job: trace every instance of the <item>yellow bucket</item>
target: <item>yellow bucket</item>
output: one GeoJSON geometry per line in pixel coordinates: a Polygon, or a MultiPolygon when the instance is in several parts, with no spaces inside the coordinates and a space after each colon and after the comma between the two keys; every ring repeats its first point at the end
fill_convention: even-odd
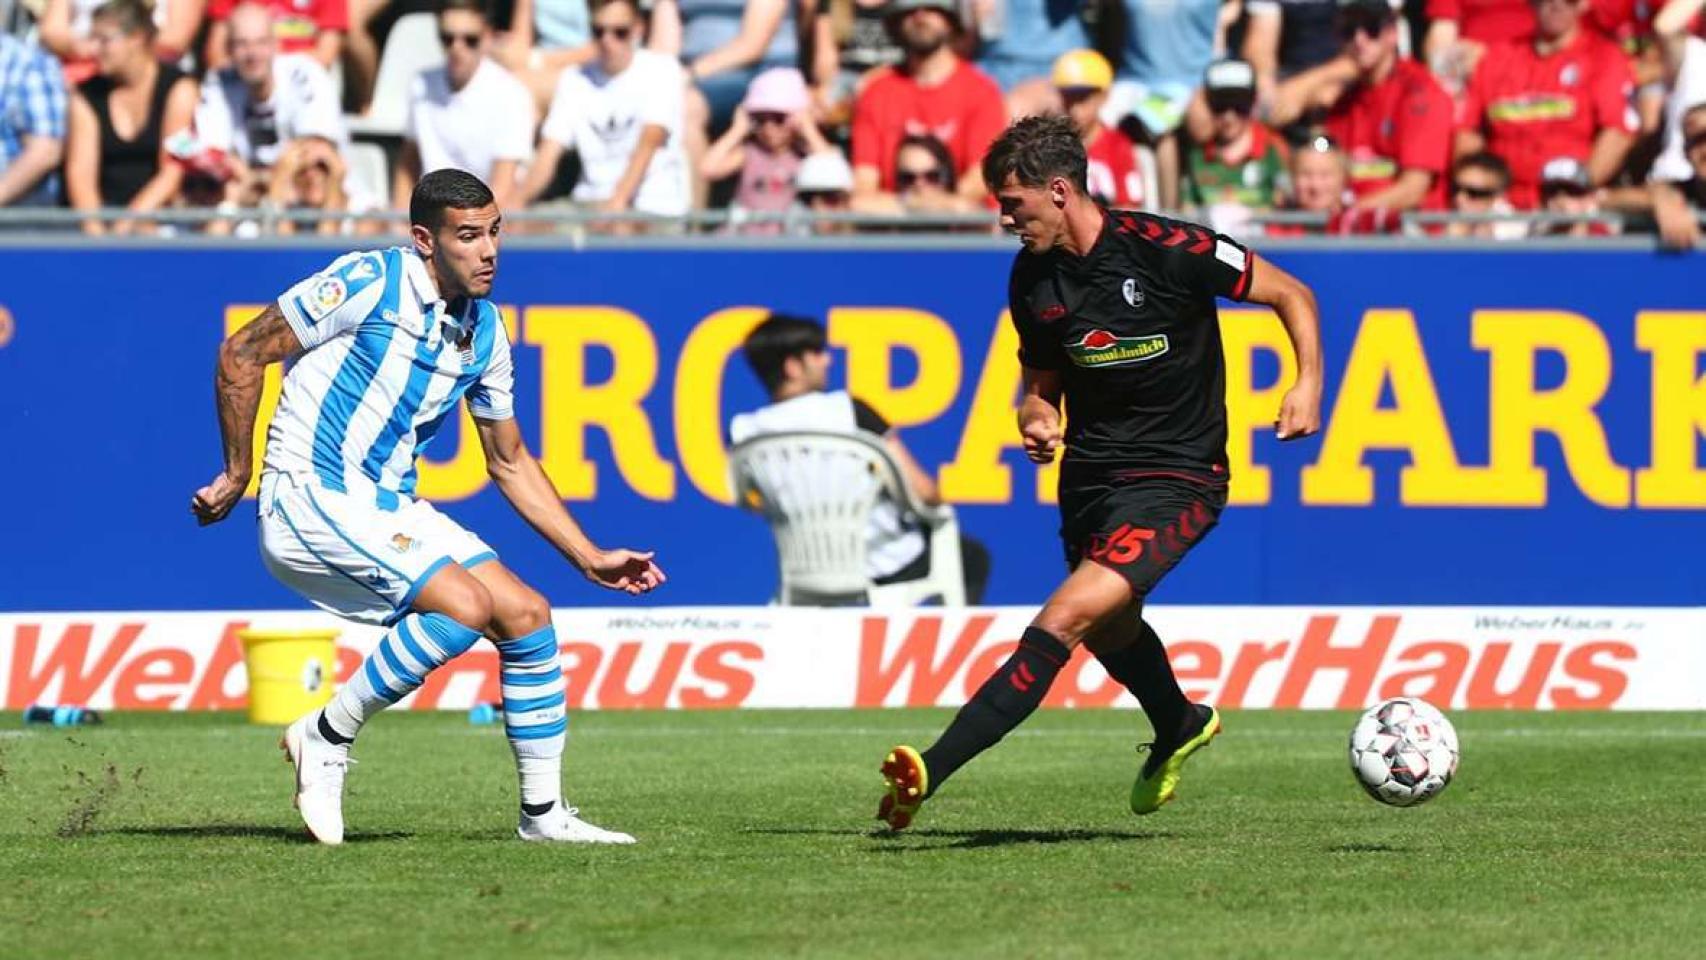
{"type": "Polygon", "coordinates": [[[312,710],[325,705],[333,694],[336,675],[336,630],[246,630],[238,632],[244,651],[249,684],[248,713],[250,723],[265,725],[286,725],[312,710]]]}

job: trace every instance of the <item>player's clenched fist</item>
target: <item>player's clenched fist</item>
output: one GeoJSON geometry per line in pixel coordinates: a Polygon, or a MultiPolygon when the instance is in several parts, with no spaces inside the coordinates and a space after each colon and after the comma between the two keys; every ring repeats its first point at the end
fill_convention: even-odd
{"type": "Polygon", "coordinates": [[[191,508],[199,523],[204,526],[223,520],[241,498],[248,481],[221,472],[207,485],[196,492],[192,499],[191,508]]]}
{"type": "Polygon", "coordinates": [[[1043,415],[1026,418],[1020,425],[1023,448],[1028,458],[1034,463],[1045,464],[1053,462],[1062,440],[1059,418],[1043,415]]]}
{"type": "Polygon", "coordinates": [[[1321,387],[1316,383],[1301,379],[1283,398],[1279,417],[1276,423],[1276,436],[1283,441],[1299,439],[1315,435],[1320,430],[1320,415],[1321,387]]]}

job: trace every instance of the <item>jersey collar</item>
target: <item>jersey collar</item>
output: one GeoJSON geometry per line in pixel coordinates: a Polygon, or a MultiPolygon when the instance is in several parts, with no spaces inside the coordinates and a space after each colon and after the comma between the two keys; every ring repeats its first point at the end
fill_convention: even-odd
{"type": "Polygon", "coordinates": [[[427,333],[429,318],[437,318],[441,324],[456,327],[459,333],[464,334],[475,325],[478,314],[477,306],[471,297],[466,301],[459,317],[448,310],[448,304],[439,292],[418,252],[411,249],[404,254],[405,272],[412,294],[420,305],[423,322],[423,333],[427,333]]]}

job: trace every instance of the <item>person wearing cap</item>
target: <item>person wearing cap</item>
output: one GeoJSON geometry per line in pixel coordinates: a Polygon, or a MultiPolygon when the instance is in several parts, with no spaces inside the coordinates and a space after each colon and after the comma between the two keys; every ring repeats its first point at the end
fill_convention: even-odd
{"type": "Polygon", "coordinates": [[[1397,17],[1386,0],[1339,0],[1338,29],[1345,48],[1343,54],[1280,85],[1268,118],[1275,126],[1285,126],[1316,110],[1325,109],[1324,129],[1347,155],[1356,208],[1394,212],[1421,208],[1442,210],[1451,151],[1453,105],[1449,96],[1426,67],[1399,54],[1397,17]]]}
{"type": "MultiPolygon", "coordinates": [[[[851,211],[851,195],[853,187],[853,173],[851,167],[837,148],[811,154],[802,161],[794,182],[795,211],[803,213],[810,218],[820,214],[841,214],[851,211]]],[[[842,234],[852,232],[852,224],[811,219],[808,230],[815,234],[842,234]]]]}
{"type": "Polygon", "coordinates": [[[1186,152],[1181,193],[1186,204],[1207,213],[1210,221],[1221,232],[1239,233],[1251,212],[1270,210],[1280,200],[1288,154],[1280,137],[1252,117],[1257,95],[1255,69],[1243,60],[1223,60],[1209,66],[1201,94],[1212,117],[1211,135],[1202,142],[1193,144],[1186,152]]]}
{"type": "Polygon", "coordinates": [[[1184,122],[1187,107],[1217,49],[1224,49],[1225,30],[1237,19],[1239,4],[1224,0],[1122,0],[1123,16],[1115,83],[1103,115],[1105,121],[1126,131],[1136,141],[1152,144],[1158,160],[1159,206],[1163,209],[1177,208],[1180,165],[1179,139],[1175,133],[1184,122]]]}
{"type": "MultiPolygon", "coordinates": [[[[1546,213],[1579,216],[1599,213],[1598,191],[1586,166],[1574,156],[1555,157],[1543,164],[1538,188],[1541,208],[1546,213]]],[[[1535,232],[1543,235],[1584,237],[1607,236],[1617,232],[1606,222],[1585,220],[1571,223],[1564,222],[1544,224],[1535,232]]]]}
{"type": "Polygon", "coordinates": [[[581,160],[581,179],[570,194],[573,203],[606,212],[633,210],[659,216],[680,216],[689,206],[689,171],[683,146],[684,88],[679,65],[669,56],[642,48],[645,27],[635,0],[593,0],[591,18],[598,57],[592,64],[563,71],[522,189],[522,202],[531,204],[553,183],[564,151],[576,150],[581,160]]]}
{"type": "MultiPolygon", "coordinates": [[[[700,175],[711,182],[740,174],[731,206],[738,211],[781,213],[794,205],[794,179],[805,155],[834,149],[821,134],[811,114],[811,96],[800,72],[792,67],[776,67],[755,76],[727,131],[709,150],[700,163],[700,175]]],[[[780,233],[782,223],[748,224],[743,233],[780,233]]]]}
{"type": "Polygon", "coordinates": [[[1082,49],[1067,52],[1056,60],[1052,70],[1051,80],[1067,115],[1078,130],[1087,154],[1087,182],[1091,196],[1103,204],[1128,209],[1141,209],[1153,205],[1156,194],[1156,164],[1153,151],[1136,145],[1120,130],[1105,124],[1101,116],[1113,79],[1112,68],[1106,59],[1094,50],[1082,49]]]}
{"type": "Polygon", "coordinates": [[[891,212],[899,207],[895,194],[895,160],[900,142],[907,136],[926,132],[946,144],[960,176],[958,194],[967,209],[981,209],[986,196],[978,166],[984,152],[1005,127],[1007,110],[997,84],[957,54],[953,47],[962,27],[953,0],[892,0],[884,23],[905,50],[905,59],[899,67],[879,69],[856,99],[852,127],[852,159],[855,175],[854,205],[861,210],[891,212]]]}
{"type": "Polygon", "coordinates": [[[1625,54],[1580,23],[1589,0],[1535,0],[1537,29],[1531,40],[1495,47],[1483,58],[1470,79],[1461,109],[1456,148],[1458,156],[1486,149],[1502,157],[1512,169],[1511,202],[1521,210],[1537,206],[1542,166],[1550,159],[1569,156],[1584,164],[1593,186],[1605,185],[1621,168],[1638,130],[1630,105],[1634,74],[1625,54]]]}

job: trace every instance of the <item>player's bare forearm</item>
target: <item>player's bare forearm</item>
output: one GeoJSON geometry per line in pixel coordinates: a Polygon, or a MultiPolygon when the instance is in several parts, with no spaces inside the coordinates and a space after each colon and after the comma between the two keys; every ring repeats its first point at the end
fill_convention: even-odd
{"type": "Polygon", "coordinates": [[[570,514],[537,460],[523,446],[517,451],[508,451],[504,457],[488,457],[488,472],[501,493],[523,519],[577,568],[584,571],[590,559],[598,550],[570,514]]]}
{"type": "Polygon", "coordinates": [[[240,499],[253,473],[252,452],[253,434],[266,367],[272,363],[281,362],[300,350],[300,342],[275,303],[226,340],[220,348],[215,377],[216,401],[224,454],[224,469],[192,497],[191,510],[203,526],[223,520],[240,499]]]}
{"type": "Polygon", "coordinates": [[[1320,427],[1320,406],[1324,380],[1324,363],[1321,349],[1318,304],[1311,289],[1295,277],[1257,255],[1251,253],[1253,270],[1248,298],[1250,302],[1273,307],[1292,342],[1298,370],[1296,382],[1282,400],[1282,406],[1276,421],[1276,432],[1281,440],[1297,439],[1317,433],[1320,427]]]}
{"type": "Polygon", "coordinates": [[[253,434],[266,367],[287,358],[301,346],[275,302],[221,345],[216,372],[216,399],[223,443],[226,474],[246,483],[252,473],[253,434]]]}
{"type": "Polygon", "coordinates": [[[475,422],[492,480],[520,515],[594,584],[633,595],[646,593],[665,582],[666,576],[653,560],[652,552],[619,548],[606,551],[594,545],[571,516],[541,466],[527,450],[514,419],[490,420],[476,418],[475,422]]]}
{"type": "Polygon", "coordinates": [[[1035,463],[1044,464],[1052,462],[1063,439],[1060,405],[1062,390],[1059,373],[1053,371],[1022,367],[1022,394],[1017,414],[1018,427],[1025,453],[1035,463]]]}

